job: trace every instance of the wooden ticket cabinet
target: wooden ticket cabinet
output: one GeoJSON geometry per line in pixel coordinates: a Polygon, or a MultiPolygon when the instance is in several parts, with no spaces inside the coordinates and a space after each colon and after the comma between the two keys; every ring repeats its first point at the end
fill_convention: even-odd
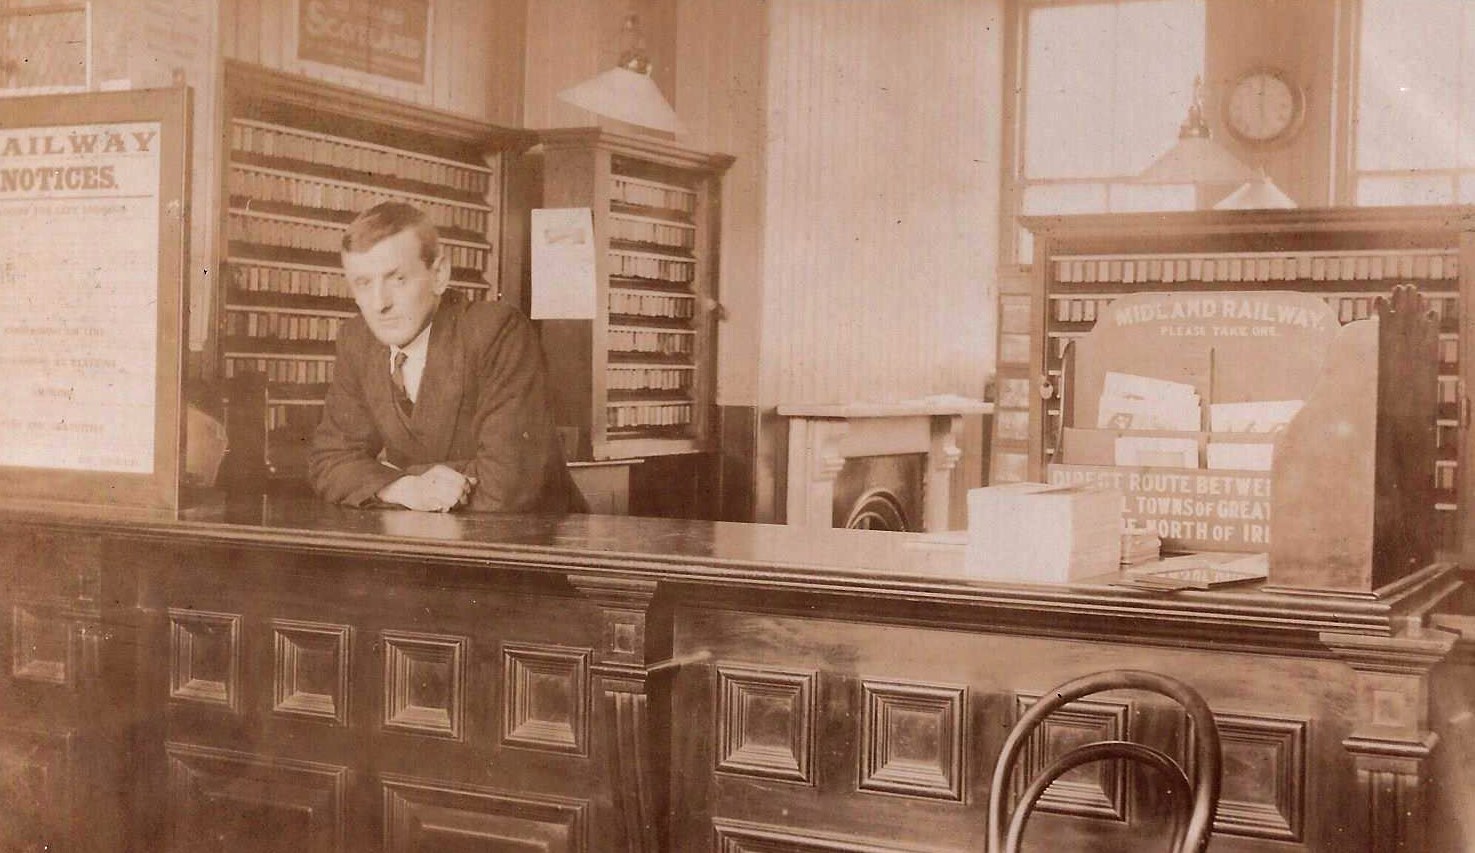
{"type": "Polygon", "coordinates": [[[598,460],[656,456],[711,450],[714,434],[718,248],[721,176],[734,160],[731,156],[703,153],[658,140],[618,134],[596,128],[544,130],[541,134],[541,208],[588,207],[592,212],[595,244],[595,317],[591,320],[545,320],[539,324],[552,375],[559,423],[576,431],[579,458],[598,460]]]}
{"type": "Polygon", "coordinates": [[[539,131],[540,146],[522,160],[534,208],[588,208],[593,226],[593,315],[588,319],[535,319],[549,366],[554,412],[572,461],[608,463],[629,460],[630,504],[636,514],[707,517],[716,510],[710,484],[715,481],[716,382],[722,177],[734,160],[731,156],[700,151],[655,138],[590,127],[539,131]]]}
{"type": "Polygon", "coordinates": [[[1377,298],[1400,284],[1415,284],[1439,319],[1437,350],[1437,402],[1428,416],[1434,423],[1436,449],[1431,479],[1441,548],[1475,554],[1475,524],[1465,523],[1475,486],[1471,441],[1469,389],[1475,378],[1475,330],[1471,326],[1470,300],[1475,297],[1475,212],[1468,208],[1430,207],[1227,211],[1027,217],[1022,221],[1035,235],[1035,260],[1028,289],[1006,289],[1001,296],[998,389],[990,472],[995,483],[1041,478],[1058,445],[1062,423],[1061,394],[1062,360],[1068,344],[1088,332],[1118,297],[1145,291],[1306,291],[1324,300],[1342,324],[1369,317],[1377,298]]]}

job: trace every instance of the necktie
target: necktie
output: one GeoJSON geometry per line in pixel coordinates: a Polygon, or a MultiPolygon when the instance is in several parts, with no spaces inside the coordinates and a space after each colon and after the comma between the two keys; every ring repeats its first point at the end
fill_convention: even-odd
{"type": "Polygon", "coordinates": [[[394,353],[393,364],[391,378],[395,393],[395,400],[403,414],[408,418],[412,415],[414,404],[407,392],[403,371],[403,367],[408,357],[407,353],[402,351],[394,353]]]}

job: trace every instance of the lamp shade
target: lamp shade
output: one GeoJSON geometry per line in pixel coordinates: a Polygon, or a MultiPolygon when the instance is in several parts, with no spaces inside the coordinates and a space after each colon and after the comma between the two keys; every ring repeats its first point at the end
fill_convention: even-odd
{"type": "Polygon", "coordinates": [[[1180,127],[1178,141],[1137,176],[1139,182],[1153,184],[1182,184],[1241,183],[1255,178],[1255,172],[1213,140],[1210,128],[1203,116],[1201,79],[1195,78],[1192,98],[1186,119],[1180,127]]]}
{"type": "Polygon", "coordinates": [[[1214,205],[1214,209],[1291,209],[1298,205],[1277,186],[1262,169],[1256,176],[1214,205]]]}
{"type": "Polygon", "coordinates": [[[1207,136],[1184,136],[1137,177],[1139,182],[1158,184],[1242,183],[1257,177],[1249,167],[1207,136]]]}
{"type": "Polygon", "coordinates": [[[686,128],[649,75],[621,67],[615,67],[579,84],[557,93],[559,99],[594,113],[634,125],[684,135],[686,128]]]}

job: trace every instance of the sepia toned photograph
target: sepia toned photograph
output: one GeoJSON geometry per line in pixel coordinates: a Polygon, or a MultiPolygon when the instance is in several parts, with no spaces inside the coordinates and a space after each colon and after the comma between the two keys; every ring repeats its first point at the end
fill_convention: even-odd
{"type": "Polygon", "coordinates": [[[1475,0],[0,0],[0,853],[626,853],[908,853],[1171,850],[1193,853],[1475,850],[1475,327],[1475,0]]]}

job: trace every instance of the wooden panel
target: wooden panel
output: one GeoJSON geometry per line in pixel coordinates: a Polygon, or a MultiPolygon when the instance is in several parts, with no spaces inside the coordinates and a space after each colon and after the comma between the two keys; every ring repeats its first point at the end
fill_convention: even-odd
{"type": "Polygon", "coordinates": [[[384,806],[384,850],[390,853],[438,853],[446,850],[493,853],[570,853],[587,850],[587,804],[579,800],[541,796],[509,794],[475,786],[449,785],[387,774],[381,781],[384,806]]]}
{"type": "Polygon", "coordinates": [[[319,719],[339,725],[347,724],[349,689],[349,626],[278,619],[272,622],[274,654],[274,688],[273,711],[282,714],[319,719]]]}
{"type": "Polygon", "coordinates": [[[465,648],[468,642],[464,637],[427,634],[403,631],[385,631],[381,634],[384,657],[383,727],[387,729],[459,740],[463,736],[465,648]]]}
{"type": "Polygon", "coordinates": [[[218,707],[234,712],[240,708],[239,660],[240,628],[241,616],[232,614],[169,608],[170,659],[170,699],[218,707]]]}
{"type": "Polygon", "coordinates": [[[18,605],[13,608],[12,637],[12,675],[18,679],[61,685],[71,685],[75,676],[76,653],[74,623],[58,615],[36,608],[18,605]]]}
{"type": "MultiPolygon", "coordinates": [[[[675,45],[677,74],[671,102],[690,132],[682,141],[700,150],[719,151],[735,156],[735,164],[724,178],[722,196],[721,273],[724,281],[743,285],[726,287],[717,295],[722,304],[722,322],[718,342],[716,394],[720,404],[751,407],[757,404],[764,287],[762,273],[764,229],[767,88],[764,63],[754,60],[766,52],[766,13],[754,4],[731,3],[724,0],[680,0],[676,5],[678,39],[675,45]]],[[[754,453],[749,451],[741,456],[751,466],[754,453]]]]}
{"type": "MultiPolygon", "coordinates": [[[[1339,119],[1334,117],[1334,88],[1338,71],[1333,50],[1337,18],[1347,13],[1339,3],[1281,3],[1276,0],[1241,0],[1232,4],[1206,3],[1206,25],[1210,34],[1205,43],[1205,116],[1213,130],[1213,138],[1244,162],[1264,168],[1276,184],[1304,208],[1331,204],[1332,158],[1327,156],[1339,119]],[[1286,71],[1292,80],[1307,88],[1306,114],[1298,132],[1282,145],[1258,146],[1243,145],[1224,129],[1222,105],[1235,78],[1246,70],[1266,65],[1286,71]]],[[[1204,200],[1206,204],[1219,200],[1212,195],[1204,200]]]]}
{"type": "Polygon", "coordinates": [[[862,838],[718,818],[713,820],[718,853],[900,853],[907,848],[885,846],[862,838]]]}
{"type": "Polygon", "coordinates": [[[831,2],[827,0],[791,0],[768,8],[768,138],[783,141],[765,152],[767,204],[759,225],[764,234],[763,305],[760,388],[773,397],[760,403],[903,399],[935,393],[981,394],[993,360],[998,181],[989,164],[998,163],[1001,57],[1000,3],[831,2]]]}
{"type": "Polygon", "coordinates": [[[964,732],[966,688],[868,680],[862,682],[861,768],[859,786],[861,790],[957,801],[964,800],[964,732]]]}
{"type": "Polygon", "coordinates": [[[602,3],[597,0],[543,0],[527,4],[526,25],[525,100],[521,126],[532,128],[587,126],[599,124],[599,117],[557,99],[557,92],[587,79],[614,65],[622,49],[621,36],[624,16],[633,9],[623,4],[602,3]]]}
{"type": "Polygon", "coordinates": [[[101,564],[101,541],[98,537],[80,536],[58,536],[11,526],[0,528],[0,587],[33,599],[95,601],[99,593],[101,564]]]}
{"type": "Polygon", "coordinates": [[[1302,841],[1307,785],[1307,722],[1250,716],[1216,715],[1223,753],[1221,794],[1214,832],[1291,841],[1302,841]]]}
{"type": "MultiPolygon", "coordinates": [[[[1017,793],[1052,760],[1078,746],[1094,741],[1130,739],[1129,724],[1132,709],[1129,703],[1092,700],[1073,702],[1048,716],[1038,727],[1022,754],[1017,773],[1017,793]]],[[[1129,821],[1128,762],[1113,760],[1083,766],[1062,776],[1049,787],[1038,802],[1037,810],[1073,815],[1106,818],[1122,822],[1129,821]]],[[[1020,693],[1016,695],[1016,712],[1021,715],[1039,699],[1039,694],[1020,693]]]]}
{"type": "Polygon", "coordinates": [[[586,755],[588,748],[589,716],[589,666],[592,650],[533,644],[508,644],[503,645],[503,674],[504,706],[502,740],[504,744],[586,755]]]}
{"type": "Polygon", "coordinates": [[[165,746],[168,758],[168,799],[171,851],[221,851],[290,850],[304,853],[344,850],[346,768],[333,765],[268,757],[227,750],[171,742],[165,746]]]}
{"type": "Polygon", "coordinates": [[[725,664],[718,666],[717,771],[814,785],[813,764],[815,730],[816,672],[759,668],[725,664]]]}
{"type": "Polygon", "coordinates": [[[611,608],[604,608],[602,612],[604,627],[601,658],[620,663],[642,663],[645,649],[645,616],[643,611],[611,608]]]}
{"type": "Polygon", "coordinates": [[[0,818],[0,850],[29,851],[68,849],[72,820],[70,790],[71,738],[67,735],[49,734],[0,726],[0,800],[4,816],[0,818]]]}

